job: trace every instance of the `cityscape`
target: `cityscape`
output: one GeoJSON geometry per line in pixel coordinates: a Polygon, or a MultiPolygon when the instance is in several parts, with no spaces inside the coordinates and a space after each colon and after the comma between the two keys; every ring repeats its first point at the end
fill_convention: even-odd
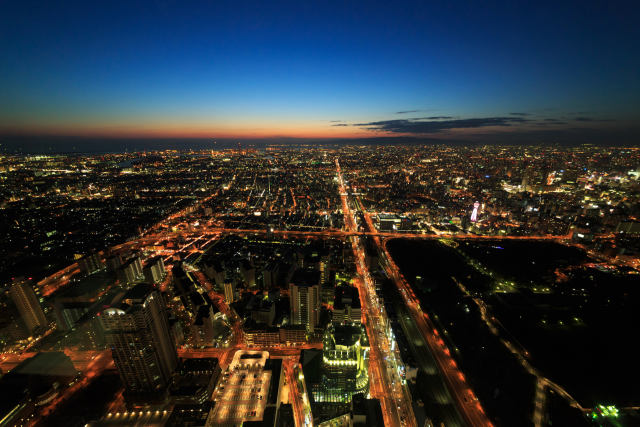
{"type": "Polygon", "coordinates": [[[80,418],[89,425],[216,425],[258,422],[264,425],[347,425],[360,422],[377,425],[547,425],[587,425],[588,417],[636,417],[635,352],[618,327],[634,318],[639,276],[640,148],[458,148],[430,146],[278,146],[181,152],[164,151],[103,155],[6,155],[2,161],[6,245],[2,258],[5,288],[1,324],[3,417],[16,425],[69,424],[80,418]],[[626,372],[624,382],[613,373],[594,370],[599,360],[610,360],[609,347],[616,345],[615,371],[626,372]]]}
{"type": "Polygon", "coordinates": [[[599,2],[543,5],[488,4],[260,3],[117,2],[0,5],[0,68],[8,72],[0,83],[0,281],[0,426],[405,427],[640,426],[640,354],[634,343],[640,316],[640,114],[638,5],[608,6],[599,2]]]}

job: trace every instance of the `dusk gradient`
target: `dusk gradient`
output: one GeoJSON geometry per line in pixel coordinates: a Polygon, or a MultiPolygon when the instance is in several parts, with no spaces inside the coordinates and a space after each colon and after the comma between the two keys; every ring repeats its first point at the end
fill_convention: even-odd
{"type": "Polygon", "coordinates": [[[578,138],[585,132],[602,143],[637,143],[640,100],[640,16],[638,2],[521,3],[517,2],[379,2],[207,2],[186,4],[181,2],[42,2],[20,1],[0,4],[0,134],[7,136],[154,137],[173,138],[347,138],[389,136],[410,136],[457,140],[510,139],[537,142],[578,138]]]}

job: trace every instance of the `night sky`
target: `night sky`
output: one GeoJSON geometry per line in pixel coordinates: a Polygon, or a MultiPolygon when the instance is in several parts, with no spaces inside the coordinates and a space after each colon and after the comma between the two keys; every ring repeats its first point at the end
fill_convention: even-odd
{"type": "Polygon", "coordinates": [[[640,5],[638,1],[592,2],[381,2],[329,1],[260,2],[83,2],[5,1],[0,3],[0,133],[6,145],[26,137],[52,138],[75,136],[80,145],[83,138],[221,138],[254,139],[281,137],[308,139],[334,138],[417,137],[425,140],[514,143],[575,143],[638,144],[640,140],[640,5]]]}

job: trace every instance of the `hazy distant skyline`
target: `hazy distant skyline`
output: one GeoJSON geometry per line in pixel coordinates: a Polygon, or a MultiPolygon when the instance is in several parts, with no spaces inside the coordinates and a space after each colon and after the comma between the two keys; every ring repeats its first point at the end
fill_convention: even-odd
{"type": "Polygon", "coordinates": [[[15,136],[108,138],[215,138],[260,139],[281,137],[312,139],[392,137],[407,136],[446,141],[534,143],[541,142],[640,143],[640,53],[639,7],[636,2],[595,2],[537,3],[521,6],[507,2],[500,4],[429,5],[425,2],[226,2],[192,3],[157,1],[153,2],[62,2],[7,2],[0,6],[0,70],[0,135],[10,139],[15,136]]]}

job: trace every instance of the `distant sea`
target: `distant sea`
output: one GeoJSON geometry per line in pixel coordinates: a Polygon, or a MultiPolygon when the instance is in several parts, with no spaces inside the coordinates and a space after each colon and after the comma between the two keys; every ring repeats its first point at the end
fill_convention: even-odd
{"type": "Polygon", "coordinates": [[[201,150],[256,147],[257,148],[272,145],[306,146],[311,145],[374,145],[397,144],[444,144],[441,140],[426,138],[404,137],[389,137],[346,139],[313,139],[282,137],[281,138],[251,139],[181,138],[123,138],[85,137],[64,137],[0,136],[0,153],[9,154],[82,153],[112,153],[166,150],[201,150]]]}
{"type": "MultiPolygon", "coordinates": [[[[32,136],[0,135],[0,154],[9,154],[117,153],[164,150],[200,150],[259,147],[278,145],[297,146],[303,147],[312,145],[321,146],[367,145],[432,145],[465,146],[499,145],[508,146],[536,145],[553,146],[576,146],[591,142],[583,139],[570,142],[566,141],[560,142],[551,140],[539,139],[504,140],[484,139],[475,141],[409,136],[389,136],[362,138],[304,138],[276,137],[259,139],[197,138],[121,138],[62,136],[32,136]]],[[[597,144],[607,146],[616,146],[621,144],[597,144]]]]}

